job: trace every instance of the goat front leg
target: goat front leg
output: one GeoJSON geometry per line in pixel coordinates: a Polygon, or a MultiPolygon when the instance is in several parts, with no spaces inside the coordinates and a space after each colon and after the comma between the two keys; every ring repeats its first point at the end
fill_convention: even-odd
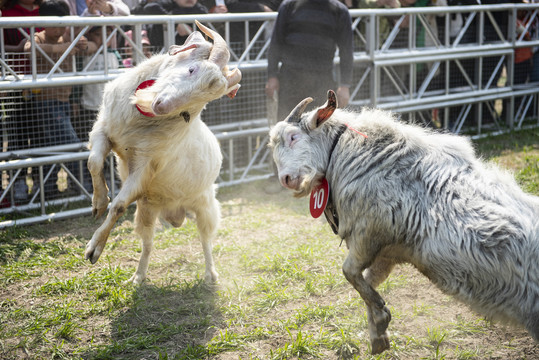
{"type": "Polygon", "coordinates": [[[99,258],[105,246],[108,237],[114,225],[117,221],[125,212],[128,206],[137,198],[140,191],[140,176],[135,176],[139,173],[135,173],[127,178],[118,194],[113,201],[107,217],[103,223],[95,232],[92,238],[87,244],[85,254],[85,258],[91,261],[92,264],[95,264],[99,258]]]}
{"type": "MultiPolygon", "coordinates": [[[[368,281],[364,278],[362,273],[366,266],[364,265],[371,261],[362,261],[353,247],[352,247],[343,265],[343,272],[346,278],[354,287],[359,293],[362,298],[365,302],[367,309],[368,323],[372,354],[378,354],[390,348],[389,338],[387,328],[391,319],[391,315],[382,298],[375,290],[368,281]]],[[[379,281],[381,277],[370,275],[368,271],[366,276],[370,276],[370,281],[379,281]]],[[[386,278],[391,269],[385,274],[386,278]]]]}
{"type": "Polygon", "coordinates": [[[110,199],[108,196],[108,188],[105,180],[104,167],[105,160],[111,150],[111,143],[108,137],[99,129],[91,133],[90,144],[91,149],[87,165],[91,175],[93,187],[92,208],[92,215],[97,218],[101,216],[107,208],[110,199]]]}

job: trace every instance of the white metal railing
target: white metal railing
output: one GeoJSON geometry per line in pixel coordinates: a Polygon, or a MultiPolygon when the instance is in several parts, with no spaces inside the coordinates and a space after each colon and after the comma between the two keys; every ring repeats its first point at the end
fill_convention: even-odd
{"type": "MultiPolygon", "coordinates": [[[[514,84],[514,51],[519,47],[539,46],[539,40],[528,41],[514,32],[518,8],[528,10],[528,24],[536,22],[539,5],[505,5],[351,10],[354,35],[354,74],[350,107],[374,106],[399,112],[404,119],[409,118],[429,125],[480,136],[488,131],[501,132],[523,127],[539,125],[537,106],[538,83],[514,84]],[[450,36],[451,17],[459,14],[465,18],[462,28],[454,36],[450,36]],[[391,23],[387,33],[382,35],[381,24],[389,18],[391,23]],[[505,118],[500,117],[499,102],[506,106],[505,118]],[[499,83],[499,74],[502,70],[507,80],[504,84],[499,83]],[[418,34],[423,31],[426,42],[421,45],[418,34]],[[487,125],[483,121],[485,115],[493,118],[487,125]],[[432,26],[432,18],[436,18],[437,26],[432,26]],[[524,100],[515,105],[515,98],[524,100]]],[[[74,17],[2,18],[0,28],[17,28],[31,43],[36,29],[49,26],[66,26],[71,28],[71,39],[85,35],[92,26],[113,26],[112,37],[122,40],[132,48],[134,64],[144,60],[140,32],[146,24],[162,24],[164,31],[164,47],[155,51],[165,51],[174,41],[175,23],[193,24],[196,19],[220,31],[231,47],[231,67],[239,67],[244,75],[239,96],[233,102],[227,99],[211,102],[202,117],[218,138],[223,149],[224,164],[218,181],[221,187],[271,176],[269,155],[266,148],[268,123],[266,117],[264,88],[271,28],[277,13],[245,13],[178,16],[74,17]],[[238,23],[247,25],[253,22],[260,24],[253,34],[246,25],[243,34],[234,33],[231,26],[238,23]],[[132,38],[126,34],[126,27],[132,27],[132,38]]],[[[83,186],[83,172],[71,174],[65,163],[78,160],[83,167],[88,154],[83,143],[45,148],[0,152],[0,169],[3,174],[3,191],[0,196],[0,213],[6,220],[0,222],[0,227],[89,214],[89,194],[83,186]],[[48,175],[43,171],[56,163],[81,190],[67,198],[54,200],[46,198],[43,188],[48,175]],[[13,185],[30,168],[39,175],[39,191],[35,191],[30,199],[21,204],[14,202],[13,185]]],[[[9,55],[2,45],[0,63],[0,94],[53,87],[108,82],[126,70],[106,67],[101,72],[74,67],[72,71],[61,70],[60,63],[69,57],[69,49],[55,62],[51,71],[42,74],[34,65],[29,73],[23,75],[9,60],[9,55]]],[[[110,183],[115,186],[113,157],[109,157],[110,183]]],[[[28,55],[31,63],[35,65],[39,50],[34,50],[28,55]]],[[[98,49],[98,54],[108,51],[106,45],[98,49]]],[[[9,111],[3,110],[3,119],[10,117],[9,111]]],[[[334,61],[339,66],[339,58],[337,53],[334,61]]],[[[5,42],[0,30],[0,44],[5,42]]]]}

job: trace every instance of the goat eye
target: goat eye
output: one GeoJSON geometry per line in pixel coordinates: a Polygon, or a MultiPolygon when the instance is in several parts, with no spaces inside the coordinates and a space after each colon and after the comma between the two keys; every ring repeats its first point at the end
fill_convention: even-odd
{"type": "Polygon", "coordinates": [[[194,73],[196,69],[194,68],[196,67],[192,66],[189,68],[189,73],[192,74],[194,73]]]}
{"type": "Polygon", "coordinates": [[[293,146],[296,141],[300,138],[299,134],[295,133],[296,134],[291,134],[289,139],[290,143],[289,141],[289,146],[293,146]]]}

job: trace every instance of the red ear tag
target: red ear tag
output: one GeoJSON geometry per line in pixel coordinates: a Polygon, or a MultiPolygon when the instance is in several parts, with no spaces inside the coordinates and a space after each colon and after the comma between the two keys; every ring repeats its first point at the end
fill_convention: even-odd
{"type": "Polygon", "coordinates": [[[319,185],[312,190],[310,198],[310,212],[313,218],[317,218],[322,215],[327,205],[329,196],[329,185],[326,179],[327,178],[323,178],[320,185],[319,185]]]}
{"type": "MultiPolygon", "coordinates": [[[[155,80],[151,79],[149,80],[143,81],[143,82],[139,84],[135,91],[135,92],[142,89],[152,86],[155,82],[155,80]]],[[[140,107],[136,104],[135,106],[140,113],[148,117],[154,117],[155,115],[154,113],[145,111],[140,107]]]]}

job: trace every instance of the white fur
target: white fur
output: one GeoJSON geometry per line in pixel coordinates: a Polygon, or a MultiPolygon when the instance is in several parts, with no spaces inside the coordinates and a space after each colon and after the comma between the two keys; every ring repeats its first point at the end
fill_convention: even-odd
{"type": "Polygon", "coordinates": [[[111,150],[115,153],[118,164],[118,171],[123,183],[120,191],[113,201],[105,221],[96,231],[86,248],[85,257],[95,264],[102,252],[112,227],[130,204],[136,200],[135,229],[142,239],[143,248],[137,271],[129,281],[138,284],[145,279],[152,247],[152,241],[156,219],[160,217],[175,226],[181,226],[187,210],[194,212],[203,247],[206,265],[205,279],[209,281],[216,281],[218,277],[212,257],[212,241],[219,225],[220,209],[216,199],[214,183],[220,171],[222,157],[217,139],[200,118],[200,114],[207,103],[224,95],[237,88],[239,84],[230,84],[229,78],[233,77],[239,81],[238,71],[230,72],[207,60],[211,49],[211,44],[197,35],[190,41],[197,42],[198,48],[173,54],[156,55],[122,75],[106,86],[102,105],[96,122],[90,134],[88,167],[92,176],[94,192],[92,203],[94,215],[101,216],[106,210],[109,202],[108,191],[103,172],[105,158],[111,150]],[[155,85],[135,93],[137,86],[147,79],[156,79],[155,85]],[[135,103],[158,116],[152,117],[143,116],[135,107],[135,103]]]}

